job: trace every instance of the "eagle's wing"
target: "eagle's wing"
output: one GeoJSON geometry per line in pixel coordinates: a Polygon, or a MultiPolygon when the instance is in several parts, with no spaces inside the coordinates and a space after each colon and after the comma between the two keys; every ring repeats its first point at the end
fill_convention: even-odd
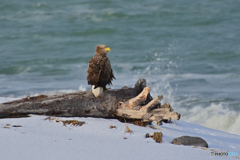
{"type": "Polygon", "coordinates": [[[115,77],[114,77],[110,62],[110,60],[106,57],[104,57],[100,62],[100,68],[102,72],[101,71],[101,76],[99,80],[101,86],[104,86],[112,84],[111,82],[113,79],[114,78],[115,80],[115,77]]]}
{"type": "Polygon", "coordinates": [[[97,60],[93,58],[92,57],[89,61],[88,66],[87,76],[88,84],[93,85],[95,85],[97,88],[97,84],[99,81],[99,79],[101,72],[100,66],[97,60]]]}

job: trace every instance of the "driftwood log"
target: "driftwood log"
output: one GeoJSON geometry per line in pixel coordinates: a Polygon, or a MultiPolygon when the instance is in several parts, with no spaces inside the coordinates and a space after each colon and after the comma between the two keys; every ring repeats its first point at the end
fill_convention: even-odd
{"type": "Polygon", "coordinates": [[[33,97],[28,97],[18,100],[4,103],[0,104],[0,118],[3,118],[15,116],[21,116],[31,114],[49,115],[53,116],[74,117],[91,117],[114,118],[135,119],[144,121],[149,122],[153,121],[160,125],[162,121],[168,121],[172,119],[176,120],[180,120],[180,114],[173,111],[170,105],[163,105],[161,106],[160,102],[163,98],[162,94],[158,96],[153,99],[150,94],[150,88],[146,84],[146,79],[139,79],[136,84],[134,88],[123,87],[122,89],[108,90],[103,93],[100,97],[95,98],[91,91],[78,92],[74,93],[59,95],[41,95],[33,97]]]}

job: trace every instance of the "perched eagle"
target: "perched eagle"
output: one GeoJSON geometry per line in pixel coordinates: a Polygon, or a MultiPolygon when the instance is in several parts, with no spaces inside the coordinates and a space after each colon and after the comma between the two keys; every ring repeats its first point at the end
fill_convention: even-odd
{"type": "Polygon", "coordinates": [[[96,53],[95,56],[90,59],[88,65],[87,78],[89,86],[90,85],[92,85],[92,91],[96,98],[97,97],[104,91],[102,90],[107,90],[106,85],[111,85],[112,83],[113,78],[116,79],[113,74],[113,73],[110,62],[107,56],[107,52],[112,50],[107,46],[105,45],[97,45],[96,49],[96,53]]]}

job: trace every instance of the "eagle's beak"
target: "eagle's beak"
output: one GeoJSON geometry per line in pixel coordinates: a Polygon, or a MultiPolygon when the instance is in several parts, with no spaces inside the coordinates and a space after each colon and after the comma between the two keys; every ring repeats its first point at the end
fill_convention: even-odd
{"type": "Polygon", "coordinates": [[[111,53],[111,49],[108,47],[103,50],[110,51],[111,53]]]}

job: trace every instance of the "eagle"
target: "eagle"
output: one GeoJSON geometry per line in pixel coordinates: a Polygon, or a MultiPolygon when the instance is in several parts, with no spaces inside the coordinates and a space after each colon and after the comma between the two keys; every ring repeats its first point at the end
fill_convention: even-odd
{"type": "Polygon", "coordinates": [[[107,52],[109,51],[110,53],[111,49],[107,46],[102,44],[96,46],[96,54],[90,59],[88,64],[87,79],[89,85],[92,85],[92,91],[96,98],[97,97],[104,91],[102,90],[107,90],[106,85],[111,85],[113,79],[117,79],[114,76],[111,66],[110,61],[107,56],[107,52]]]}

